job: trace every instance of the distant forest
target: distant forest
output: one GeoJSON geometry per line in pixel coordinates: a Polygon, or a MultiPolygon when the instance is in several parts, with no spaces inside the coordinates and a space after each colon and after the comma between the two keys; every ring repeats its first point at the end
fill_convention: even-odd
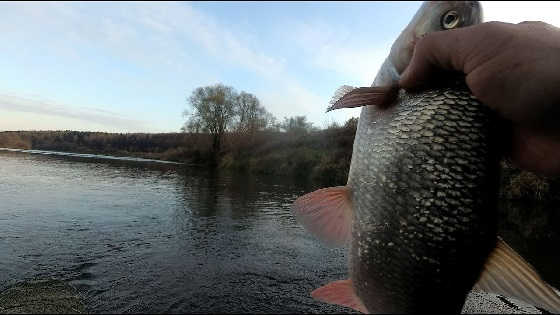
{"type": "MultiPolygon", "coordinates": [[[[284,176],[291,176],[318,181],[322,186],[345,185],[348,173],[358,118],[351,118],[342,125],[334,123],[324,129],[316,128],[302,116],[285,118],[280,122],[266,111],[254,95],[244,92],[238,93],[231,87],[219,84],[196,89],[187,99],[189,106],[183,114],[187,118],[179,133],[115,133],[68,131],[10,131],[0,132],[0,147],[128,156],[165,160],[215,167],[227,170],[284,176]]],[[[543,177],[513,167],[503,160],[501,198],[512,200],[560,201],[560,179],[543,177]]]]}
{"type": "Polygon", "coordinates": [[[224,135],[217,159],[214,151],[212,135],[200,132],[164,133],[159,134],[137,133],[112,133],[69,131],[12,131],[0,132],[0,147],[43,150],[123,156],[131,156],[211,166],[232,170],[275,175],[290,175],[315,179],[328,184],[339,184],[345,182],[349,167],[357,119],[352,118],[343,126],[333,125],[323,130],[289,129],[285,131],[263,130],[257,131],[249,137],[242,133],[229,132],[224,135]]]}

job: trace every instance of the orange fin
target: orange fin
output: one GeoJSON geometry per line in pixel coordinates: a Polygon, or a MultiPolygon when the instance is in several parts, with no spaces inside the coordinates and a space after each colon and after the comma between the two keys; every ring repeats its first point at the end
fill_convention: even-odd
{"type": "Polygon", "coordinates": [[[560,313],[560,297],[551,286],[547,284],[527,262],[500,238],[499,238],[496,249],[490,254],[479,280],[473,288],[514,298],[519,300],[542,308],[554,313],[560,313]]]}
{"type": "Polygon", "coordinates": [[[374,105],[382,107],[385,107],[391,104],[397,97],[399,89],[399,85],[391,85],[389,86],[363,87],[356,88],[349,86],[343,86],[338,89],[330,102],[331,106],[327,110],[327,112],[333,110],[343,108],[350,108],[368,105],[374,105]]]}
{"type": "Polygon", "coordinates": [[[356,294],[352,284],[352,280],[348,279],[349,280],[341,280],[332,282],[313,291],[311,295],[314,299],[331,304],[335,304],[347,307],[349,307],[362,313],[369,313],[365,306],[356,294]]]}
{"type": "Polygon", "coordinates": [[[293,203],[292,210],[298,221],[315,236],[332,245],[343,245],[350,240],[351,236],[352,214],[351,204],[349,194],[349,189],[345,186],[337,186],[318,190],[300,197],[293,203]]]}

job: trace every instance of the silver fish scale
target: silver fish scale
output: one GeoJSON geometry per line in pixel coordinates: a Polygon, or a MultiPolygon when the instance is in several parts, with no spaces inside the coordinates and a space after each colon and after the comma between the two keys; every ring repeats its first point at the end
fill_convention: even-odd
{"type": "Polygon", "coordinates": [[[351,189],[354,212],[351,253],[351,272],[358,294],[370,312],[409,312],[442,310],[459,313],[466,295],[475,283],[485,260],[496,241],[495,205],[498,186],[498,156],[494,144],[492,115],[489,109],[474,98],[463,83],[453,83],[451,87],[428,90],[422,93],[410,94],[401,91],[396,106],[381,113],[371,106],[363,107],[357,132],[348,183],[351,189]],[[433,304],[433,296],[441,297],[433,304]]]}

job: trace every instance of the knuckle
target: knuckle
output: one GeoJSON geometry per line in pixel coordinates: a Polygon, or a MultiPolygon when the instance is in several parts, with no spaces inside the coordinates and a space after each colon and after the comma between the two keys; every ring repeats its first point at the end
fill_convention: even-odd
{"type": "Polygon", "coordinates": [[[547,26],[548,24],[544,22],[540,21],[523,21],[517,24],[525,24],[539,26],[547,26]]]}
{"type": "Polygon", "coordinates": [[[411,62],[415,62],[418,58],[422,59],[430,50],[430,42],[429,38],[427,41],[426,36],[422,36],[424,37],[419,38],[414,45],[414,47],[412,53],[412,58],[411,62]]]}
{"type": "Polygon", "coordinates": [[[423,51],[428,47],[430,46],[430,38],[432,38],[428,35],[425,35],[418,39],[418,40],[415,45],[415,51],[419,52],[423,51]]]}
{"type": "Polygon", "coordinates": [[[556,27],[548,23],[541,21],[525,21],[518,23],[518,25],[526,27],[530,29],[539,30],[559,30],[556,27]]]}
{"type": "Polygon", "coordinates": [[[492,22],[487,22],[482,24],[482,25],[485,29],[485,31],[492,32],[502,32],[508,29],[512,24],[503,22],[495,21],[490,21],[492,22]]]}
{"type": "Polygon", "coordinates": [[[431,49],[441,40],[440,38],[443,32],[437,32],[433,33],[429,33],[424,35],[417,41],[416,45],[416,49],[421,52],[424,51],[431,49]]]}

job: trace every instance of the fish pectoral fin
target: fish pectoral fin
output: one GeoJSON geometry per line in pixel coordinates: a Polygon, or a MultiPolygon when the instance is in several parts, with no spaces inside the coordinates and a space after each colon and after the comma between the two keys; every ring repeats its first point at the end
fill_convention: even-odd
{"type": "Polygon", "coordinates": [[[499,237],[496,249],[490,255],[485,265],[479,280],[473,288],[518,299],[519,300],[542,308],[555,313],[560,313],[560,297],[551,286],[546,283],[537,273],[535,269],[510,247],[499,237]]]}
{"type": "Polygon", "coordinates": [[[369,313],[363,303],[360,299],[356,294],[352,284],[352,280],[348,279],[349,280],[341,280],[332,282],[313,291],[311,295],[314,299],[331,304],[335,304],[351,308],[360,312],[365,313],[369,313]]]}
{"type": "Polygon", "coordinates": [[[297,220],[315,236],[331,245],[343,245],[349,241],[351,237],[352,211],[348,186],[338,186],[318,190],[300,197],[293,203],[292,210],[297,220]]]}
{"type": "Polygon", "coordinates": [[[336,91],[330,102],[330,106],[328,107],[327,112],[337,109],[359,107],[367,105],[373,105],[383,107],[390,105],[397,97],[399,89],[399,85],[391,85],[389,86],[361,87],[357,88],[349,86],[342,86],[336,91]]]}

